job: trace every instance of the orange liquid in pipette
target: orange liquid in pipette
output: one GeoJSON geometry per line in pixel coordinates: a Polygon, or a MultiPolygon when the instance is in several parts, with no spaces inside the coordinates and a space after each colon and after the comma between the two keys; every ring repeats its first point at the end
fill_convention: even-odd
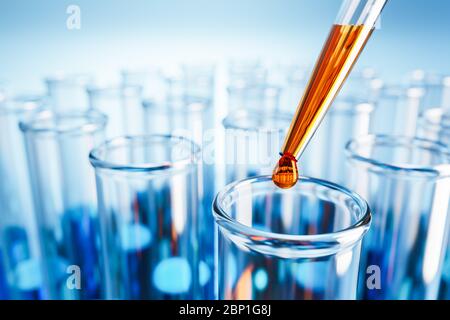
{"type": "Polygon", "coordinates": [[[324,116],[348,75],[372,33],[373,28],[363,25],[334,25],[324,46],[315,67],[308,85],[298,107],[284,143],[280,159],[274,170],[272,177],[273,182],[280,188],[289,188],[295,185],[298,179],[297,156],[302,153],[324,116]]]}

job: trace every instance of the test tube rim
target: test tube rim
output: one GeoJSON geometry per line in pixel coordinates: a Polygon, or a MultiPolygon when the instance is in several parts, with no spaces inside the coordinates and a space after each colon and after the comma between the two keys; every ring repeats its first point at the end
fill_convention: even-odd
{"type": "Polygon", "coordinates": [[[212,210],[215,221],[219,227],[252,243],[271,243],[276,245],[287,244],[296,248],[290,251],[295,253],[296,258],[306,257],[310,258],[331,255],[344,248],[351,247],[359,241],[369,229],[371,222],[371,210],[367,202],[360,196],[354,192],[344,187],[328,181],[309,177],[299,177],[299,183],[310,183],[317,184],[323,187],[343,193],[354,201],[354,202],[360,209],[361,213],[357,220],[349,226],[335,232],[309,235],[285,234],[256,229],[241,223],[232,218],[220,204],[229,194],[234,189],[240,185],[246,184],[251,185],[254,183],[272,183],[272,176],[266,175],[264,176],[250,177],[230,184],[221,190],[216,196],[213,202],[212,210]],[[320,244],[321,247],[315,248],[320,244]]]}
{"type": "MultiPolygon", "coordinates": [[[[450,176],[450,152],[449,148],[440,142],[416,137],[382,135],[381,135],[366,135],[349,141],[346,145],[345,150],[347,157],[352,160],[368,164],[376,171],[388,171],[395,174],[404,175],[408,175],[412,177],[422,177],[426,178],[433,177],[446,177],[450,176]],[[432,152],[439,152],[448,161],[438,165],[424,166],[417,165],[415,166],[405,166],[395,165],[363,156],[357,153],[357,147],[367,143],[371,143],[375,145],[379,143],[400,144],[406,145],[417,144],[425,144],[436,149],[432,152]]],[[[419,147],[423,149],[431,149],[421,146],[419,147]]]]}
{"type": "Polygon", "coordinates": [[[185,137],[172,135],[160,134],[152,134],[148,135],[123,136],[110,139],[104,142],[89,152],[89,159],[92,165],[96,169],[110,170],[119,172],[148,173],[157,173],[162,171],[177,170],[191,165],[195,165],[200,155],[200,147],[195,143],[185,137]],[[168,161],[160,163],[141,163],[137,165],[122,164],[104,160],[99,155],[102,149],[107,149],[119,145],[124,142],[139,139],[158,139],[156,138],[170,140],[174,139],[190,145],[191,151],[190,157],[172,162],[168,161]]]}
{"type": "Polygon", "coordinates": [[[46,109],[36,113],[28,119],[20,122],[19,125],[21,131],[25,133],[30,132],[40,135],[63,135],[78,136],[86,134],[98,132],[104,129],[107,123],[107,116],[102,113],[92,109],[85,111],[70,111],[56,112],[50,109],[46,109]],[[69,119],[78,118],[87,120],[85,123],[67,128],[58,128],[58,126],[46,126],[42,127],[38,126],[39,123],[55,117],[61,119],[69,119]]]}

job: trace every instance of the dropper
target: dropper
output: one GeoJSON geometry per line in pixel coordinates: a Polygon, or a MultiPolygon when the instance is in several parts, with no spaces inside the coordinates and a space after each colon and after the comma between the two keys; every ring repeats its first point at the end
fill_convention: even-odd
{"type": "Polygon", "coordinates": [[[297,161],[307,146],[355,63],[370,37],[387,0],[344,0],[339,13],[337,21],[333,26],[326,42],[318,59],[303,96],[298,106],[280,153],[281,158],[276,166],[272,177],[275,184],[282,188],[289,188],[296,184],[298,178],[297,161]]]}

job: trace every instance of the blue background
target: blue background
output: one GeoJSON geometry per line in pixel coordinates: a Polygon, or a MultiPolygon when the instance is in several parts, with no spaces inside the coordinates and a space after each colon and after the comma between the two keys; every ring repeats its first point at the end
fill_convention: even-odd
{"type": "MultiPolygon", "coordinates": [[[[36,90],[41,88],[41,78],[59,71],[70,72],[92,72],[113,79],[121,68],[178,62],[219,61],[230,58],[257,57],[266,61],[307,64],[313,63],[338,12],[341,0],[125,0],[57,0],[0,0],[0,7],[0,79],[8,81],[15,90],[36,90]],[[76,3],[81,9],[81,30],[70,30],[66,28],[67,6],[76,3]]],[[[390,0],[385,8],[381,22],[381,29],[376,31],[361,58],[359,66],[374,66],[388,82],[399,81],[405,73],[413,69],[421,68],[440,73],[450,73],[450,0],[390,0]]]]}

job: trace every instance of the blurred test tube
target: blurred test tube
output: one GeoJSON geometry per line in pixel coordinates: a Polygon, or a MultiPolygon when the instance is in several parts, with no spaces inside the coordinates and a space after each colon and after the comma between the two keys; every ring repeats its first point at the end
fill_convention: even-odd
{"type": "MultiPolygon", "coordinates": [[[[200,226],[201,244],[202,248],[201,253],[202,258],[206,263],[210,270],[213,270],[213,258],[214,244],[210,239],[211,231],[214,224],[210,209],[215,193],[215,154],[216,150],[214,124],[214,110],[209,100],[185,95],[183,99],[168,100],[166,104],[158,104],[151,100],[146,100],[143,102],[144,108],[144,116],[147,134],[166,134],[185,137],[196,143],[201,148],[200,152],[199,167],[198,194],[201,204],[199,215],[201,222],[200,226]],[[182,101],[186,101],[185,105],[182,101]]],[[[214,285],[212,276],[206,285],[206,289],[212,298],[214,285]]]]}
{"type": "Polygon", "coordinates": [[[374,108],[372,104],[352,98],[338,98],[333,103],[330,109],[316,133],[302,155],[299,160],[299,170],[303,174],[324,179],[347,186],[348,182],[348,174],[346,167],[345,145],[349,140],[369,134],[371,114],[374,108]]]}
{"type": "Polygon", "coordinates": [[[83,74],[78,74],[74,75],[58,75],[46,78],[45,81],[47,88],[47,92],[49,99],[49,104],[52,109],[58,112],[63,112],[72,110],[83,111],[89,109],[89,103],[86,88],[94,84],[94,80],[92,76],[83,74]]]}
{"type": "Polygon", "coordinates": [[[93,111],[57,113],[47,110],[34,115],[19,124],[25,137],[29,167],[43,259],[44,281],[49,290],[49,299],[97,299],[103,297],[101,285],[102,273],[100,269],[100,243],[97,215],[97,202],[95,188],[94,169],[90,166],[88,156],[90,150],[104,139],[105,116],[93,111]]]}
{"type": "Polygon", "coordinates": [[[279,157],[278,153],[282,145],[287,130],[293,115],[280,113],[265,114],[257,112],[253,110],[240,109],[232,112],[223,120],[223,125],[225,129],[225,154],[226,184],[249,177],[272,173],[273,167],[279,157]]]}
{"type": "Polygon", "coordinates": [[[131,86],[91,87],[87,89],[89,100],[90,109],[96,110],[106,115],[108,119],[106,130],[106,137],[111,138],[123,135],[143,134],[145,125],[144,120],[144,112],[142,106],[142,88],[139,86],[131,86]]]}
{"type": "Polygon", "coordinates": [[[440,107],[446,109],[450,109],[450,76],[441,75],[428,72],[418,69],[420,70],[415,70],[409,74],[408,81],[408,85],[421,88],[424,90],[424,96],[422,100],[420,108],[420,113],[428,109],[440,107]]]}
{"type": "MultiPolygon", "coordinates": [[[[420,118],[418,132],[418,136],[436,141],[439,141],[445,145],[450,149],[450,109],[433,108],[425,111],[420,118]]],[[[444,263],[441,283],[439,295],[439,299],[450,300],[450,243],[448,243],[447,248],[446,259],[444,263]]]]}
{"type": "MultiPolygon", "coordinates": [[[[147,136],[119,137],[102,144],[91,152],[90,160],[95,169],[99,204],[99,209],[102,225],[102,237],[105,247],[107,285],[110,299],[199,299],[210,298],[205,295],[204,287],[213,276],[213,271],[200,261],[198,224],[205,222],[199,217],[198,197],[197,193],[199,148],[187,139],[164,135],[145,135],[147,136]]],[[[212,242],[211,229],[209,241],[212,242]]]]}
{"type": "Polygon", "coordinates": [[[228,111],[231,112],[238,109],[243,109],[252,110],[260,112],[272,113],[280,109],[280,103],[281,87],[267,84],[251,84],[247,85],[230,85],[228,88],[228,111]]]}
{"type": "Polygon", "coordinates": [[[359,299],[412,299],[417,300],[437,298],[446,246],[449,222],[450,182],[450,154],[445,146],[436,142],[417,138],[386,136],[366,136],[351,141],[347,146],[348,164],[351,168],[350,186],[369,202],[373,215],[372,226],[363,242],[359,288],[359,299]]]}
{"type": "Polygon", "coordinates": [[[31,187],[28,174],[28,166],[25,151],[25,144],[19,128],[19,122],[26,119],[36,112],[44,108],[43,97],[19,96],[11,99],[0,100],[0,299],[43,299],[47,298],[42,282],[37,231],[32,201],[31,187]]]}
{"type": "Polygon", "coordinates": [[[146,99],[150,99],[156,102],[161,103],[165,100],[165,91],[166,89],[161,69],[157,67],[147,67],[149,68],[133,69],[129,69],[121,71],[122,86],[127,87],[131,86],[132,87],[138,86],[142,88],[142,96],[146,99]]]}
{"type": "Polygon", "coordinates": [[[385,86],[381,90],[371,117],[371,126],[370,133],[380,135],[388,135],[415,136],[417,128],[417,123],[419,116],[424,94],[424,89],[417,87],[385,86]]]}

